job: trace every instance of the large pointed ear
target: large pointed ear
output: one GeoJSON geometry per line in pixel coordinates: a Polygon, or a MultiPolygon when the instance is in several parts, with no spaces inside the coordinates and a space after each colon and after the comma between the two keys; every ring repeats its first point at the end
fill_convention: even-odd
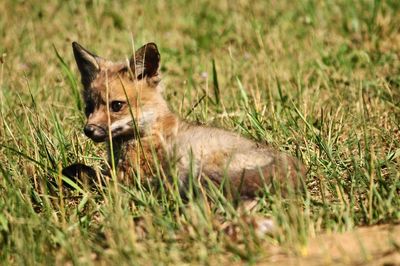
{"type": "Polygon", "coordinates": [[[98,60],[99,57],[89,52],[76,42],[73,42],[72,45],[74,56],[79,70],[81,74],[81,78],[83,86],[88,86],[95,78],[97,74],[100,70],[100,68],[98,60]]]}
{"type": "Polygon", "coordinates": [[[148,43],[137,50],[130,60],[130,66],[132,71],[137,79],[141,79],[145,77],[152,77],[158,75],[158,71],[160,59],[160,55],[157,47],[155,43],[148,43]]]}

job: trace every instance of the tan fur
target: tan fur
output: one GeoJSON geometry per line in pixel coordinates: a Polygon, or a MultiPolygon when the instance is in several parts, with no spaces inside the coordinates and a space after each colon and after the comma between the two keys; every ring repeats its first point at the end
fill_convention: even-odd
{"type": "MultiPolygon", "coordinates": [[[[118,171],[118,177],[125,182],[132,182],[134,175],[139,175],[144,180],[151,180],[155,177],[158,164],[162,169],[162,173],[168,177],[172,176],[170,169],[177,168],[179,180],[183,188],[187,185],[189,174],[198,177],[204,184],[208,179],[218,186],[222,183],[227,184],[228,190],[241,196],[254,196],[264,187],[270,185],[274,181],[283,186],[298,187],[302,178],[305,174],[304,166],[295,158],[263,145],[256,143],[237,134],[220,129],[190,124],[182,120],[170,111],[158,88],[159,84],[158,62],[154,61],[158,52],[155,44],[149,44],[152,50],[153,61],[148,63],[142,53],[136,56],[142,64],[141,73],[145,73],[146,68],[156,65],[156,69],[150,69],[147,76],[138,78],[138,66],[133,67],[123,63],[115,63],[95,56],[98,68],[92,67],[96,72],[88,74],[93,76],[89,83],[84,84],[84,98],[87,103],[93,102],[95,106],[87,118],[87,124],[99,126],[107,131],[111,130],[113,138],[114,153],[118,171]],[[119,112],[107,111],[106,98],[110,104],[114,101],[127,102],[119,112]],[[135,131],[132,115],[136,123],[137,129],[135,131]]],[[[80,66],[83,82],[85,73],[80,66]]],[[[76,55],[78,65],[81,59],[76,55]]],[[[78,53],[87,51],[81,51],[74,46],[78,53]]],[[[89,65],[94,61],[90,57],[89,65]]],[[[84,54],[84,60],[89,56],[84,54]]],[[[103,141],[109,141],[106,137],[103,141]]]]}

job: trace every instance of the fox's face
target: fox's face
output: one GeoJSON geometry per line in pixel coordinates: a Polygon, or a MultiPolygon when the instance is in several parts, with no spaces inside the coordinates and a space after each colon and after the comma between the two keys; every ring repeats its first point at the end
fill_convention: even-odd
{"type": "Polygon", "coordinates": [[[160,57],[157,47],[154,43],[149,43],[137,50],[135,54],[129,62],[116,63],[97,56],[91,53],[75,42],[72,45],[76,61],[81,74],[81,78],[83,86],[83,95],[86,106],[85,111],[87,122],[84,128],[84,132],[88,137],[97,142],[107,141],[110,133],[113,138],[132,138],[137,133],[141,134],[157,117],[156,111],[158,104],[162,104],[162,99],[160,94],[157,90],[157,86],[160,79],[158,74],[158,70],[160,57]]]}

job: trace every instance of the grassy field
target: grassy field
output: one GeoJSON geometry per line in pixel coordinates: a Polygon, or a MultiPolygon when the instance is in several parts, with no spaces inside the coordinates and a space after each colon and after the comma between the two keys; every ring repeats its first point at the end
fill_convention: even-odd
{"type": "MultiPolygon", "coordinates": [[[[314,239],[326,234],[353,231],[362,226],[399,223],[400,216],[400,1],[360,0],[312,1],[209,1],[116,1],[98,0],[76,1],[2,0],[0,7],[0,264],[68,264],[79,265],[104,264],[117,265],[209,264],[274,263],[276,253],[287,258],[305,258],[319,247],[311,244],[314,239]],[[268,193],[258,199],[256,210],[245,219],[263,216],[271,217],[279,227],[274,234],[262,237],[257,236],[232,203],[217,195],[205,200],[198,197],[183,203],[176,193],[135,187],[107,186],[92,188],[75,183],[68,187],[62,184],[61,168],[77,161],[98,167],[106,159],[104,146],[95,144],[83,135],[84,116],[80,92],[80,77],[73,58],[71,42],[76,41],[98,54],[111,59],[128,58],[132,52],[132,39],[136,47],[151,41],[156,42],[160,50],[165,95],[172,110],[188,120],[229,129],[297,156],[309,169],[306,179],[307,193],[289,199],[268,193]],[[234,229],[235,234],[229,234],[227,229],[234,229]]],[[[384,256],[399,252],[400,243],[393,240],[394,233],[390,231],[379,239],[391,243],[384,256]]],[[[375,255],[365,248],[356,263],[374,263],[375,255]]],[[[324,263],[338,263],[327,250],[324,263]]]]}

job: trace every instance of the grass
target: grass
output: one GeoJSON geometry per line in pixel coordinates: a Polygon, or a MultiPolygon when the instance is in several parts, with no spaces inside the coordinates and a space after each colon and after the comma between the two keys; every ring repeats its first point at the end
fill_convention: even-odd
{"type": "Polygon", "coordinates": [[[214,264],[271,262],[272,247],[279,247],[286,254],[303,257],[308,240],[325,231],[340,232],[361,226],[400,222],[400,144],[400,37],[400,2],[390,1],[245,1],[155,1],[16,1],[0,1],[0,57],[0,260],[5,264],[214,264]],[[136,47],[153,40],[160,47],[165,95],[173,111],[189,120],[226,128],[299,157],[310,168],[306,179],[307,193],[289,200],[267,192],[260,200],[253,216],[265,215],[273,218],[279,226],[278,233],[262,238],[256,237],[248,225],[241,220],[232,203],[216,193],[209,202],[192,197],[186,204],[175,191],[158,191],[153,188],[114,186],[110,184],[93,189],[62,177],[61,168],[77,161],[99,166],[105,159],[104,146],[95,144],[83,136],[84,117],[79,93],[80,83],[70,44],[75,40],[104,57],[118,59],[130,57],[132,36],[136,47]],[[221,229],[226,221],[237,227],[237,234],[233,238],[221,229]]]}

